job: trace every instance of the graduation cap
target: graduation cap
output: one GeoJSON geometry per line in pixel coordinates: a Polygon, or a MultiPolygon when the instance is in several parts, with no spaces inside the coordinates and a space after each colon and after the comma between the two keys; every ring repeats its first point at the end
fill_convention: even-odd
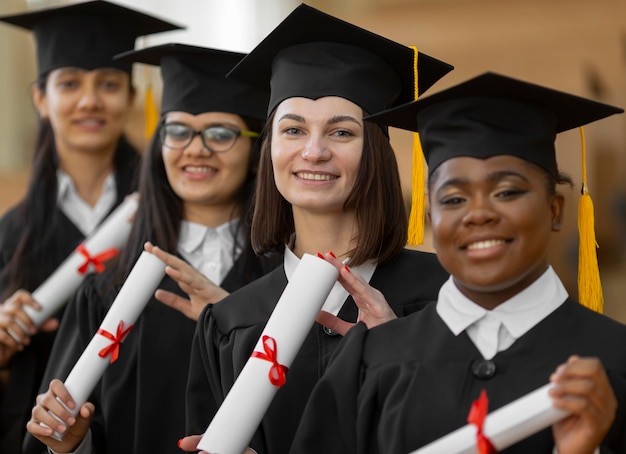
{"type": "Polygon", "coordinates": [[[175,43],[169,43],[139,50],[125,52],[116,56],[116,60],[160,66],[163,84],[161,112],[180,111],[196,114],[212,111],[232,113],[263,121],[268,100],[267,94],[246,84],[226,78],[226,73],[246,55],[246,54],[175,43]]]}
{"type": "Polygon", "coordinates": [[[339,96],[355,103],[370,114],[414,99],[454,68],[450,65],[413,49],[326,14],[302,3],[264,39],[230,72],[227,76],[270,92],[268,115],[282,101],[291,97],[303,97],[314,99],[326,96],[339,96]]]}
{"type": "Polygon", "coordinates": [[[134,48],[136,38],[139,36],[183,28],[179,26],[150,15],[119,5],[102,0],[84,2],[35,10],[13,15],[0,16],[1,21],[34,31],[37,51],[38,72],[40,76],[60,67],[77,67],[89,70],[105,67],[111,67],[130,72],[131,64],[127,62],[113,62],[112,58],[116,54],[134,48]]]}
{"type": "Polygon", "coordinates": [[[623,109],[538,85],[493,73],[487,73],[428,97],[370,116],[369,120],[400,128],[419,132],[430,175],[446,160],[463,156],[484,159],[499,155],[512,155],[535,164],[554,176],[558,175],[555,145],[556,134],[577,127],[581,127],[583,179],[582,195],[579,205],[579,299],[582,304],[600,312],[603,304],[596,258],[593,207],[587,190],[583,125],[624,111],[623,109]]]}

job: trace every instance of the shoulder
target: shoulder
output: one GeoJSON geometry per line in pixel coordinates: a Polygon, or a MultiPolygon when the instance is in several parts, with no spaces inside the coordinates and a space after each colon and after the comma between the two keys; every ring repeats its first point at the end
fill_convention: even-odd
{"type": "Polygon", "coordinates": [[[228,296],[211,307],[212,310],[203,312],[203,318],[212,317],[221,332],[226,333],[238,328],[246,327],[266,322],[287,284],[286,278],[283,266],[279,266],[269,273],[235,291],[228,296]]]}
{"type": "Polygon", "coordinates": [[[598,313],[585,307],[574,300],[569,299],[563,304],[562,309],[566,318],[574,324],[579,325],[578,330],[582,330],[603,337],[608,336],[612,337],[617,336],[621,338],[622,342],[626,340],[626,325],[603,314],[598,313]]]}
{"type": "Polygon", "coordinates": [[[377,267],[377,272],[389,275],[394,275],[400,278],[409,278],[414,279],[418,277],[425,280],[430,279],[440,281],[441,283],[447,279],[448,274],[439,262],[436,254],[428,252],[407,249],[403,249],[394,259],[377,267]]]}

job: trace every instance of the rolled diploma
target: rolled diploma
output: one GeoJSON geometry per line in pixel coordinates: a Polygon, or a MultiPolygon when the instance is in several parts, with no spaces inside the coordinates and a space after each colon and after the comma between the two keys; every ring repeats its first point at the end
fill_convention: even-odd
{"type": "MultiPolygon", "coordinates": [[[[266,335],[276,339],[277,362],[289,368],[294,359],[338,277],[338,271],[333,265],[313,255],[304,254],[270,317],[256,346],[254,351],[264,352],[262,337],[266,335]]],[[[268,376],[272,362],[251,356],[246,363],[206,431],[197,447],[212,454],[242,454],[252,438],[272,400],[279,388],[270,382],[268,376]]]]}
{"type": "MultiPolygon", "coordinates": [[[[143,251],[120,290],[99,328],[113,334],[116,333],[119,322],[123,321],[126,328],[135,323],[144,308],[151,298],[165,274],[165,263],[152,254],[143,251]]],[[[110,356],[103,357],[99,356],[99,352],[113,342],[100,334],[95,334],[66,379],[64,384],[76,404],[73,410],[68,409],[75,417],[83,403],[85,403],[101,377],[110,363],[110,356]]],[[[60,440],[63,435],[55,432],[53,436],[60,440]]],[[[120,355],[123,355],[123,349],[120,349],[120,355]]],[[[133,335],[131,330],[129,335],[133,335]]]]}
{"type": "MultiPolygon", "coordinates": [[[[483,427],[483,433],[498,451],[506,448],[548,427],[569,415],[569,413],[553,407],[552,400],[548,393],[553,384],[548,384],[502,407],[487,415],[483,427]]],[[[417,450],[411,452],[410,454],[476,454],[476,426],[468,424],[429,444],[417,450]]]]}
{"type": "MultiPolygon", "coordinates": [[[[40,326],[45,320],[49,318],[65,304],[78,288],[91,268],[91,263],[86,273],[82,274],[78,272],[78,268],[85,263],[85,256],[74,250],[61,264],[32,294],[33,299],[41,305],[41,309],[37,310],[29,306],[24,306],[24,310],[36,326],[40,326]]],[[[87,238],[83,242],[90,255],[95,256],[104,251],[111,248],[119,248],[124,245],[131,231],[132,223],[128,221],[135,214],[138,204],[137,198],[131,196],[118,206],[100,226],[87,238]]]]}

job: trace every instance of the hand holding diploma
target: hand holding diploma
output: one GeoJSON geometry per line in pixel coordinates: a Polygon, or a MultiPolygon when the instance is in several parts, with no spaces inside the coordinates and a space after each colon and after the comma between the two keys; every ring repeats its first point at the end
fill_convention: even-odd
{"type": "Polygon", "coordinates": [[[65,259],[52,275],[47,278],[32,294],[32,298],[38,302],[40,306],[39,310],[29,306],[24,306],[24,310],[30,318],[35,326],[39,326],[61,308],[78,288],[88,273],[95,272],[102,272],[105,268],[106,261],[117,255],[118,249],[126,242],[132,227],[132,221],[138,205],[138,198],[130,195],[123,203],[119,205],[99,227],[65,259]]]}
{"type": "Polygon", "coordinates": [[[79,427],[74,427],[75,423],[91,417],[93,405],[85,407],[85,403],[108,366],[124,354],[121,345],[127,335],[131,335],[134,324],[165,274],[165,264],[156,257],[144,251],[137,261],[94,336],[70,373],[64,383],[53,380],[47,392],[39,396],[27,428],[34,436],[50,447],[61,446],[65,449],[75,447],[76,438],[80,443],[86,432],[79,427]],[[71,433],[70,440],[65,441],[63,437],[71,433]],[[81,414],[77,417],[79,410],[81,414]]]}
{"type": "Polygon", "coordinates": [[[560,365],[551,377],[550,383],[486,415],[485,419],[476,418],[476,404],[486,404],[486,395],[481,395],[470,412],[469,424],[411,453],[412,454],[469,454],[494,452],[486,446],[491,445],[497,451],[504,449],[552,425],[556,448],[560,454],[592,454],[599,445],[612,424],[617,406],[617,402],[603,366],[597,358],[580,358],[573,355],[567,363],[560,365]]]}
{"type": "Polygon", "coordinates": [[[197,448],[210,453],[229,454],[239,454],[243,453],[261,421],[275,394],[288,378],[288,370],[315,320],[316,317],[337,279],[338,271],[333,265],[320,258],[308,254],[304,254],[269,319],[252,354],[208,427],[197,448]]]}
{"type": "Polygon", "coordinates": [[[324,259],[335,266],[339,272],[338,281],[352,297],[358,308],[358,315],[356,323],[347,322],[332,314],[325,311],[321,311],[316,318],[317,322],[333,331],[343,335],[358,322],[363,322],[370,329],[393,319],[397,317],[380,291],[374,288],[361,276],[357,273],[353,273],[351,269],[336,258],[331,252],[324,255],[324,259]]]}

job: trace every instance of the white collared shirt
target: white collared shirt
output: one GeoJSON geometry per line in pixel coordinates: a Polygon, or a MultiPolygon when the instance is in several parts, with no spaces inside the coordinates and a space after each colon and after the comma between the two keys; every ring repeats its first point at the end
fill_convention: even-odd
{"type": "MultiPolygon", "coordinates": [[[[321,309],[334,315],[338,314],[348,296],[348,293],[339,282],[336,281],[331,291],[322,308],[321,309]]],[[[293,274],[300,261],[300,260],[289,247],[285,247],[284,260],[284,267],[288,282],[293,274]]],[[[375,262],[371,260],[350,270],[359,274],[368,282],[369,282],[376,268],[375,262]]]]}
{"type": "Polygon", "coordinates": [[[96,204],[92,207],[81,198],[76,189],[74,182],[68,174],[59,169],[57,171],[57,204],[62,211],[82,233],[86,236],[92,232],[108,214],[115,204],[117,196],[117,191],[115,177],[113,172],[108,175],[103,183],[102,192],[96,204]]]}
{"type": "MultiPolygon", "coordinates": [[[[234,257],[232,252],[236,242],[233,233],[240,219],[236,219],[214,228],[192,222],[182,221],[178,244],[178,251],[185,260],[197,270],[217,285],[220,285],[233,266],[235,261],[241,254],[242,250],[243,238],[238,242],[234,257]]],[[[241,238],[244,235],[240,233],[241,238]]]]}
{"type": "Polygon", "coordinates": [[[541,277],[524,290],[495,308],[489,311],[476,304],[462,294],[455,284],[452,275],[440,290],[436,308],[439,315],[454,334],[458,335],[465,331],[485,359],[491,359],[500,351],[506,350],[518,339],[563,304],[568,297],[568,293],[552,267],[548,267],[541,277]],[[490,341],[489,330],[500,324],[496,338],[490,341]]]}

